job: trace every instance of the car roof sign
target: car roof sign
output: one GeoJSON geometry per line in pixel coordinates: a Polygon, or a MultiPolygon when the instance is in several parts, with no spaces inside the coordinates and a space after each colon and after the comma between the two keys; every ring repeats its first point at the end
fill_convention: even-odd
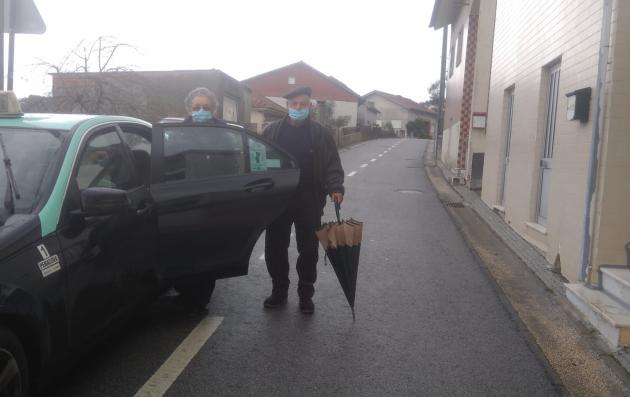
{"type": "Polygon", "coordinates": [[[0,91],[0,117],[19,117],[23,115],[19,102],[14,92],[10,91],[0,91]]]}

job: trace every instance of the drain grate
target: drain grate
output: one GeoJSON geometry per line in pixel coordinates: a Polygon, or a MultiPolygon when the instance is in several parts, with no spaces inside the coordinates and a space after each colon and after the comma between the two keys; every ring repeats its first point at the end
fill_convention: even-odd
{"type": "Polygon", "coordinates": [[[449,202],[445,203],[445,206],[453,208],[463,208],[465,207],[463,203],[461,202],[449,202]]]}

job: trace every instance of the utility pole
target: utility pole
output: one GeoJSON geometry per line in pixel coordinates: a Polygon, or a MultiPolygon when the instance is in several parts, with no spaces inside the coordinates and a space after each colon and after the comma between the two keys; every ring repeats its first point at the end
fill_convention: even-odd
{"type": "Polygon", "coordinates": [[[6,13],[5,4],[5,0],[0,0],[0,9],[2,12],[0,19],[0,91],[4,91],[4,37],[5,25],[4,27],[5,19],[5,11],[6,13]]]}
{"type": "Polygon", "coordinates": [[[15,0],[3,0],[6,2],[8,1],[10,19],[8,24],[9,34],[8,62],[7,81],[7,90],[12,92],[13,88],[14,62],[14,55],[15,33],[16,7],[15,0]]]}
{"type": "Polygon", "coordinates": [[[439,158],[439,153],[441,152],[442,140],[444,125],[444,107],[445,89],[446,63],[447,41],[448,36],[447,29],[448,25],[443,27],[443,34],[442,51],[441,62],[440,85],[438,107],[438,123],[435,144],[435,157],[436,165],[439,158]]]}

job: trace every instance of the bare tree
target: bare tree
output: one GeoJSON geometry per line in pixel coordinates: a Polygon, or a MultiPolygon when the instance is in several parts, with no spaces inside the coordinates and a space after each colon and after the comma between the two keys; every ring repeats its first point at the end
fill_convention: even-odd
{"type": "Polygon", "coordinates": [[[134,45],[127,43],[117,42],[115,37],[111,36],[100,36],[91,42],[82,39],[74,48],[63,56],[59,61],[55,63],[39,58],[35,66],[45,68],[46,73],[75,73],[128,71],[133,70],[133,65],[120,65],[112,66],[114,58],[118,54],[124,49],[128,49],[135,52],[137,49],[134,45]]]}
{"type": "Polygon", "coordinates": [[[44,69],[47,74],[53,74],[54,84],[52,96],[48,108],[52,108],[56,112],[103,114],[122,114],[136,116],[143,115],[146,107],[146,98],[135,76],[130,72],[134,69],[130,64],[117,64],[117,60],[124,49],[137,51],[136,47],[128,43],[118,42],[114,36],[100,36],[91,42],[84,40],[80,41],[74,48],[55,63],[40,59],[35,66],[44,69]],[[114,72],[123,72],[119,74],[114,72]]]}

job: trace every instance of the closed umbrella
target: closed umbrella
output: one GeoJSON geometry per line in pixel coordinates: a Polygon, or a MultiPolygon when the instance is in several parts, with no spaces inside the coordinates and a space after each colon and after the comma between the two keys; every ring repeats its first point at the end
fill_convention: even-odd
{"type": "Polygon", "coordinates": [[[324,223],[316,233],[319,240],[326,253],[326,255],[333,268],[352,311],[353,321],[355,321],[355,313],[354,309],[356,292],[356,286],[360,253],[362,236],[363,222],[358,221],[351,218],[342,221],[340,217],[340,205],[335,203],[337,222],[332,222],[324,223]]]}

